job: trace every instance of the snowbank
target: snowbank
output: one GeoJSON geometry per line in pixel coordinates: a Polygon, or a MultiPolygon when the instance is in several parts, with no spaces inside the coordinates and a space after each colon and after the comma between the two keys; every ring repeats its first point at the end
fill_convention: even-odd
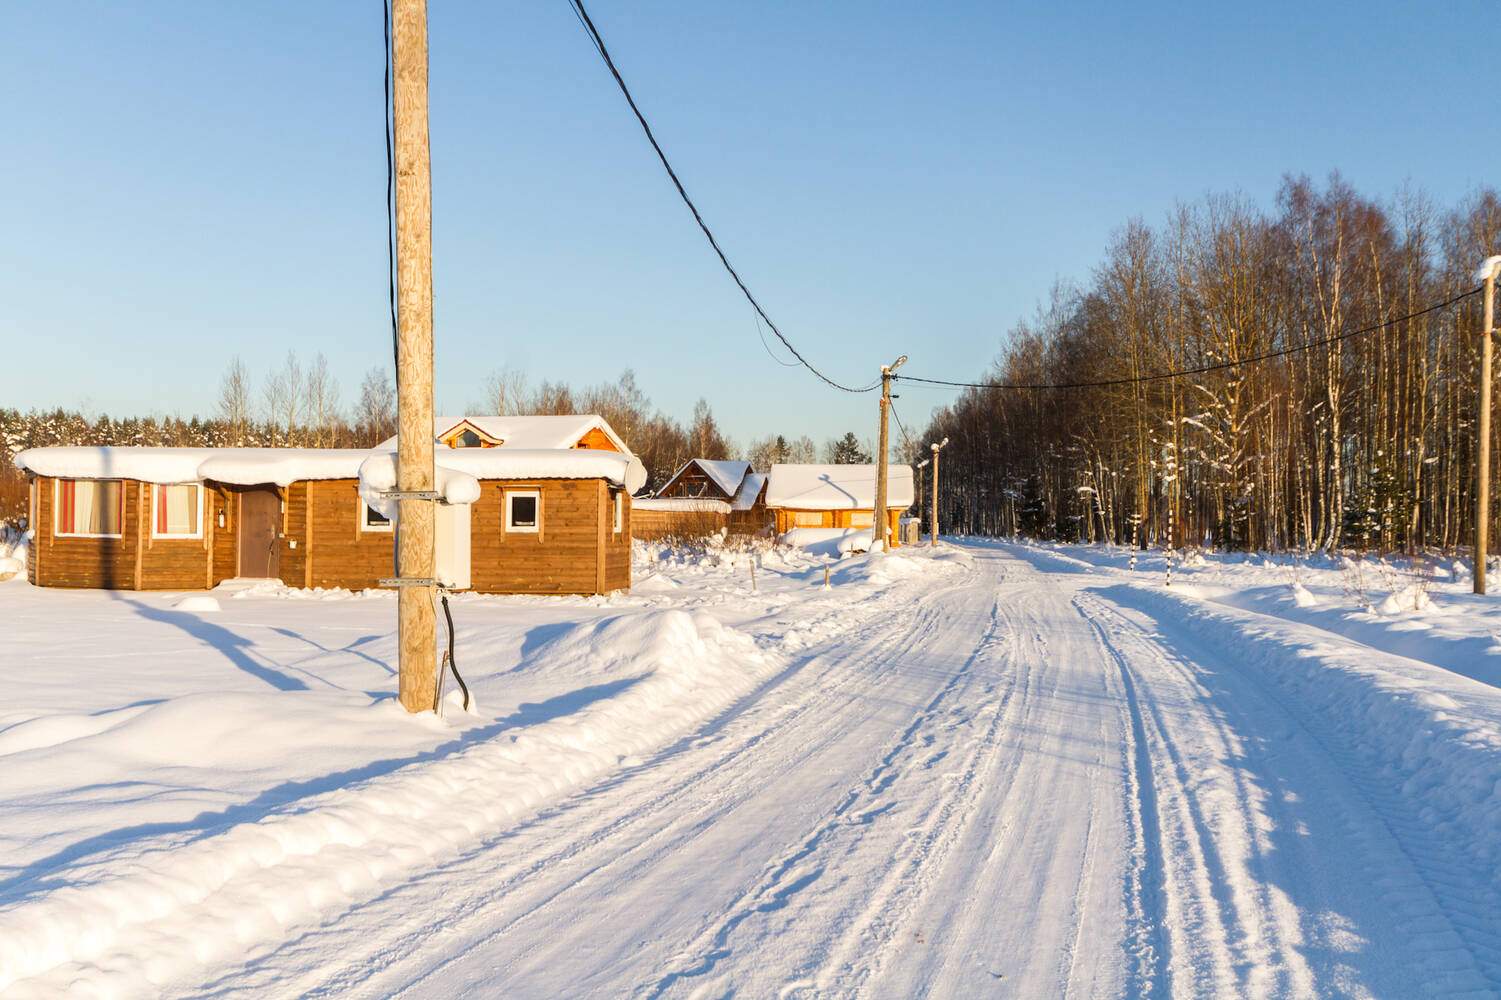
{"type": "MultiPolygon", "coordinates": [[[[629,615],[569,629],[537,649],[520,668],[565,692],[505,736],[310,797],[195,839],[164,835],[76,864],[33,895],[0,910],[0,993],[12,998],[74,994],[148,996],[205,966],[227,961],[325,920],[325,913],[373,896],[404,872],[432,867],[634,756],[652,750],[745,694],[779,666],[749,638],[706,615],[670,610],[629,615]]],[[[205,695],[127,711],[129,718],[108,720],[117,752],[131,760],[147,749],[164,764],[183,756],[185,742],[248,738],[224,723],[263,713],[226,695],[205,695]]],[[[86,735],[96,717],[43,720],[6,731],[13,751],[86,735]]]]}

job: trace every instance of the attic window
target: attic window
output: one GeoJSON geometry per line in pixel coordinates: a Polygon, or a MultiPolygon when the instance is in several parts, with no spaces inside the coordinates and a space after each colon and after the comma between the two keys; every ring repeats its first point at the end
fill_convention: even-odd
{"type": "Polygon", "coordinates": [[[474,448],[483,447],[484,443],[480,437],[472,429],[465,429],[453,439],[451,447],[458,448],[474,448]]]}

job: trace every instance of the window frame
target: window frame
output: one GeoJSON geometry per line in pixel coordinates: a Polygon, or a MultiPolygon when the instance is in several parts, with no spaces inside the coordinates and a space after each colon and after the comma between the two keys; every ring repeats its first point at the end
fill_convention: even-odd
{"type": "Polygon", "coordinates": [[[151,539],[201,539],[204,535],[204,492],[202,483],[194,481],[175,483],[152,483],[151,528],[151,539]],[[191,533],[160,532],[157,527],[160,519],[160,510],[159,505],[163,499],[162,491],[169,487],[182,487],[184,486],[195,487],[197,514],[196,520],[197,530],[191,533]]]}
{"type": "Polygon", "coordinates": [[[382,533],[392,533],[394,529],[395,518],[390,518],[380,522],[370,522],[370,514],[380,514],[360,497],[359,527],[361,532],[382,533]]]}
{"type": "Polygon", "coordinates": [[[94,478],[60,477],[54,480],[53,515],[53,537],[78,538],[123,538],[125,522],[125,497],[124,480],[117,478],[112,479],[94,478]],[[118,487],[117,521],[118,531],[114,533],[96,533],[62,530],[60,519],[63,505],[60,498],[63,483],[73,483],[76,490],[77,483],[92,484],[115,483],[118,487]]]}
{"type": "Polygon", "coordinates": [[[613,501],[613,533],[618,535],[624,532],[624,490],[612,491],[613,501]]]}
{"type": "Polygon", "coordinates": [[[505,488],[502,518],[502,529],[504,533],[533,534],[541,534],[543,514],[542,493],[541,488],[505,488]],[[529,497],[535,500],[535,510],[534,523],[530,526],[519,526],[514,523],[513,508],[513,500],[518,497],[529,497]]]}

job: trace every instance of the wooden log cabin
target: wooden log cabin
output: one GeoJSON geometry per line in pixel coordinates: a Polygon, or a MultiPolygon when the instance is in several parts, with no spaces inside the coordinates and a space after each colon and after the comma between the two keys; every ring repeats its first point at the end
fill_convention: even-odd
{"type": "MultiPolygon", "coordinates": [[[[824,465],[798,464],[775,464],[769,473],[765,493],[765,505],[774,516],[776,533],[780,536],[795,528],[852,530],[871,529],[874,523],[875,489],[879,466],[872,464],[824,465]]],[[[899,545],[900,516],[913,504],[914,494],[912,468],[905,465],[889,465],[887,479],[887,517],[892,545],[899,545]]]]}
{"type": "Polygon", "coordinates": [[[636,500],[633,505],[633,537],[649,540],[697,537],[722,532],[732,535],[770,535],[773,520],[764,503],[766,474],[755,473],[748,462],[693,459],[688,462],[651,498],[636,500]]]}
{"type": "MultiPolygon", "coordinates": [[[[40,448],[20,452],[15,463],[30,474],[32,541],[28,551],[28,579],[37,586],[139,590],[204,590],[232,578],[276,579],[295,587],[364,589],[393,574],[393,522],[379,511],[388,504],[367,477],[394,476],[394,454],[380,446],[371,450],[296,449],[40,448]]],[[[630,587],[630,491],[644,482],[644,470],[600,417],[443,418],[436,422],[436,466],[451,502],[440,507],[439,542],[448,566],[462,570],[452,589],[518,594],[597,594],[630,587]]]]}

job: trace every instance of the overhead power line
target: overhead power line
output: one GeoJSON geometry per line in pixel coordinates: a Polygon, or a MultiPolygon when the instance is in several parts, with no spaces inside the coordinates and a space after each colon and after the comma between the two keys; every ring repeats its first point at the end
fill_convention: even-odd
{"type": "Polygon", "coordinates": [[[762,308],[740,277],[704,221],[662,149],[610,56],[600,35],[580,0],[569,0],[570,6],[594,47],[609,70],[682,200],[691,212],[695,220],[724,267],[760,317],[802,366],[831,387],[851,393],[869,392],[880,386],[880,380],[863,387],[853,387],[842,384],[822,373],[797,351],[762,308]]]}
{"type": "Polygon", "coordinates": [[[393,366],[399,368],[398,328],[396,286],[396,254],[394,176],[393,124],[391,22],[390,0],[383,0],[384,65],[385,69],[383,88],[383,118],[385,129],[386,175],[386,212],[388,255],[388,293],[393,353],[393,366]]]}
{"type": "Polygon", "coordinates": [[[1024,384],[1014,383],[956,381],[926,378],[909,375],[892,376],[897,379],[911,382],[952,387],[1000,390],[1054,390],[1118,386],[1153,382],[1223,370],[1261,362],[1328,345],[1381,330],[1449,307],[1481,292],[1483,285],[1413,313],[1370,326],[1307,342],[1299,345],[1236,360],[1143,376],[1077,382],[1024,384]]]}

